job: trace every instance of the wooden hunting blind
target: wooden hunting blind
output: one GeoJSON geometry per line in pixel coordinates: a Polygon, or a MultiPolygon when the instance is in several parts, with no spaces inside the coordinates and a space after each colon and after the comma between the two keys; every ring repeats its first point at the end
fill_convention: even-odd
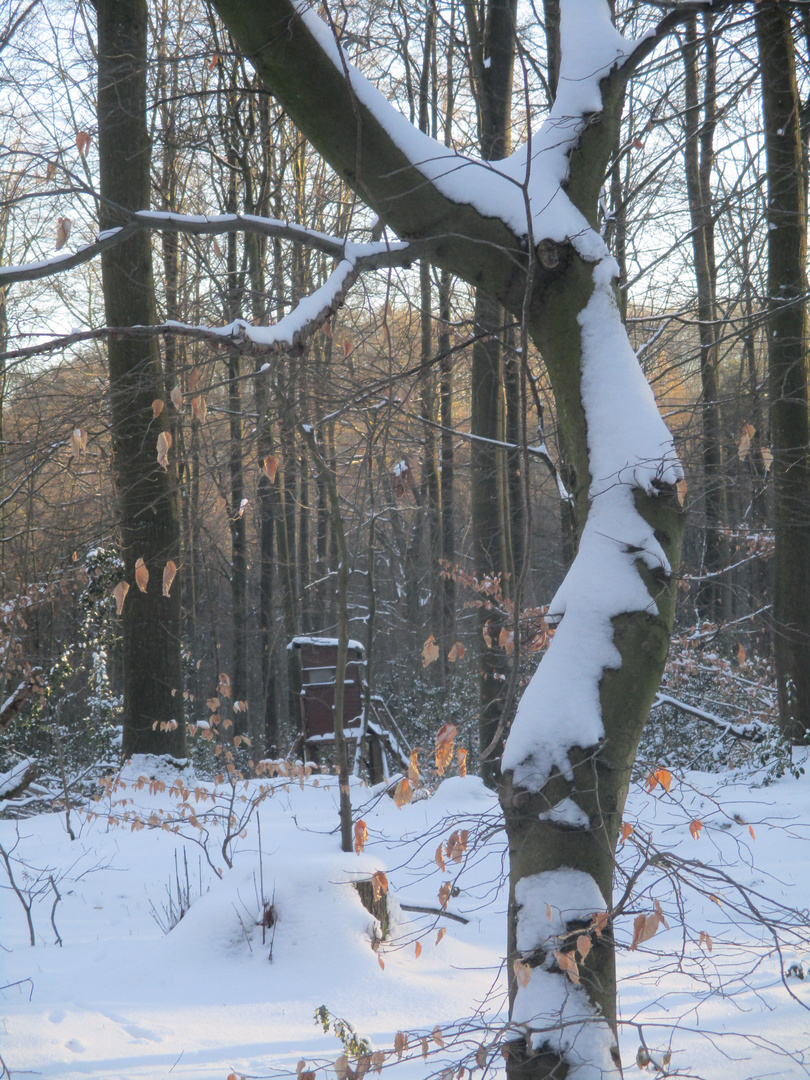
{"type": "MultiPolygon", "coordinates": [[[[342,727],[344,735],[354,756],[354,772],[358,773],[361,760],[365,759],[373,784],[389,777],[391,763],[396,771],[408,767],[409,749],[407,742],[380,695],[369,695],[365,675],[366,662],[364,648],[358,641],[349,641],[344,686],[342,727]]],[[[317,759],[319,748],[326,748],[335,742],[335,682],[338,647],[338,639],[315,637],[296,637],[288,645],[294,683],[300,686],[300,700],[303,743],[307,751],[317,759]]]]}

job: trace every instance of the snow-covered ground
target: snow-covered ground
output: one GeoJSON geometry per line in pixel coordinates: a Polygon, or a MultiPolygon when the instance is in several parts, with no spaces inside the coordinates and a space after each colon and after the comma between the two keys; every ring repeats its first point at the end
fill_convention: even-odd
{"type": "MultiPolygon", "coordinates": [[[[339,851],[335,780],[315,774],[304,781],[266,780],[273,789],[233,845],[233,869],[221,856],[222,828],[212,827],[207,850],[218,876],[198,841],[204,836],[187,818],[210,811],[209,786],[182,774],[187,792],[171,792],[173,773],[162,773],[165,791],[136,780],[154,774],[154,763],[136,760],[123,774],[125,785],[99,802],[95,821],[72,814],[75,842],[68,838],[63,812],[0,825],[0,838],[24,901],[29,901],[36,944],[31,948],[25,911],[0,863],[0,1054],[12,1077],[225,1080],[231,1074],[265,1078],[327,1068],[344,1052],[338,1038],[314,1022],[321,1005],[386,1054],[384,1069],[394,1080],[427,1076],[461,1064],[490,1076],[503,1069],[497,1042],[504,1021],[506,908],[505,853],[496,801],[477,778],[446,778],[434,793],[398,809],[391,797],[355,783],[351,792],[356,815],[367,823],[368,841],[361,855],[339,851]],[[382,869],[388,877],[391,924],[388,937],[375,949],[377,928],[351,883],[382,869]],[[193,901],[185,917],[168,934],[161,930],[178,877],[193,901]],[[468,830],[467,850],[457,864],[446,852],[451,833],[468,830]],[[404,907],[440,908],[439,889],[448,880],[453,887],[446,915],[421,914],[404,907]],[[262,929],[263,901],[272,905],[276,925],[262,929]],[[150,819],[169,828],[132,827],[132,816],[150,819]],[[184,800],[190,809],[176,833],[179,806],[184,800]],[[447,863],[444,872],[435,859],[440,843],[447,863]]],[[[671,1050],[668,1071],[715,1080],[803,1076],[810,1073],[810,996],[804,976],[810,966],[806,906],[810,901],[810,778],[786,778],[764,789],[727,776],[687,775],[650,791],[634,785],[624,820],[635,827],[622,848],[622,869],[632,874],[643,851],[658,862],[641,873],[626,912],[618,921],[623,1061],[632,1072],[642,1038],[656,1061],[671,1050]],[[638,916],[654,914],[657,899],[669,924],[632,952],[629,948],[638,916]],[[698,887],[673,888],[675,862],[658,851],[689,862],[682,870],[698,887]],[[756,917],[784,924],[777,935],[756,917]]],[[[626,887],[617,881],[616,902],[626,887]]]]}

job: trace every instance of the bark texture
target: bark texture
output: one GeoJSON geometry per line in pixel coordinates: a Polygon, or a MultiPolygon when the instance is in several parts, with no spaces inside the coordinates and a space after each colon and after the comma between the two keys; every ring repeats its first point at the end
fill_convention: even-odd
{"type": "MultiPolygon", "coordinates": [[[[185,754],[181,649],[181,575],[176,576],[168,597],[162,595],[163,570],[169,559],[180,565],[180,526],[175,463],[171,450],[167,469],[158,464],[158,437],[169,430],[168,407],[155,419],[152,402],[164,398],[159,348],[156,339],[110,339],[108,347],[111,393],[113,451],[125,576],[130,587],[123,608],[124,756],[139,753],[185,754]],[[136,560],[142,559],[150,575],[144,592],[135,583],[136,560]]],[[[143,0],[97,0],[98,48],[98,128],[101,206],[99,223],[102,230],[122,224],[119,207],[138,211],[150,205],[150,145],[146,121],[146,74],[147,6],[143,0]]],[[[102,254],[102,274],[106,321],[109,326],[153,325],[156,320],[150,239],[145,232],[102,254]]]]}

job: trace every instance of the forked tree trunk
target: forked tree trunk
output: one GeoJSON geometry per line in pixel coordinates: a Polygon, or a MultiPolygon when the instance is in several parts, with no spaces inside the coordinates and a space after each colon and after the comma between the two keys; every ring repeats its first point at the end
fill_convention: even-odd
{"type": "Polygon", "coordinates": [[[216,5],[263,78],[315,146],[402,238],[436,238],[434,261],[475,285],[515,316],[524,316],[549,370],[576,503],[580,535],[579,553],[551,609],[561,618],[553,641],[520,705],[503,755],[501,795],[510,852],[509,957],[511,1023],[507,1036],[508,1072],[523,1079],[618,1076],[616,1030],[615,969],[611,901],[616,845],[636,747],[664,666],[673,614],[683,517],[676,486],[682,475],[670,439],[621,323],[615,297],[615,268],[595,227],[599,193],[617,136],[625,82],[634,64],[654,46],[655,37],[644,39],[620,69],[612,65],[632,48],[611,28],[609,6],[602,0],[563,0],[561,41],[576,53],[583,19],[591,51],[583,58],[560,53],[560,85],[568,94],[534,138],[533,170],[555,183],[545,164],[566,147],[569,174],[554,194],[558,210],[547,217],[548,187],[527,185],[538,201],[524,231],[502,219],[493,201],[488,214],[478,210],[473,198],[498,181],[498,170],[457,159],[446,164],[467,170],[469,198],[427,174],[440,145],[425,143],[415,155],[395,138],[398,122],[385,102],[349,88],[343,62],[331,56],[314,26],[314,15],[288,0],[216,0],[216,5]],[[574,956],[575,937],[587,934],[593,948],[581,962],[574,956]],[[579,968],[578,985],[565,974],[559,958],[579,968]],[[558,214],[569,214],[570,229],[561,234],[558,214]]]}
{"type": "MultiPolygon", "coordinates": [[[[180,525],[174,453],[170,450],[168,468],[159,466],[157,440],[169,427],[167,407],[154,418],[152,402],[165,399],[157,339],[110,338],[108,345],[111,392],[113,454],[126,582],[130,585],[123,609],[124,753],[170,753],[184,756],[186,741],[183,717],[183,674],[181,658],[181,575],[175,578],[168,597],[162,595],[163,570],[169,559],[180,565],[180,525]],[[136,585],[136,560],[142,559],[150,575],[145,592],[136,585]]],[[[101,204],[99,225],[104,230],[123,223],[115,207],[142,210],[150,205],[150,145],[146,123],[146,72],[147,6],[144,0],[97,0],[98,52],[98,128],[101,204]]],[[[102,274],[106,321],[109,326],[153,325],[156,320],[150,237],[145,232],[102,254],[102,274]]]]}

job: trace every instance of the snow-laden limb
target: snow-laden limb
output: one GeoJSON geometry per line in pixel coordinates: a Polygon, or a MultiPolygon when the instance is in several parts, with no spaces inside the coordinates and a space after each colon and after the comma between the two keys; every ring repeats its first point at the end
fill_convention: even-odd
{"type": "Polygon", "coordinates": [[[186,215],[172,212],[152,211],[133,211],[125,225],[101,232],[95,242],[82,245],[73,252],[60,252],[47,259],[16,265],[0,267],[0,287],[19,281],[45,278],[91,261],[107,249],[120,245],[136,234],[145,230],[181,233],[196,236],[213,236],[243,232],[296,242],[338,259],[345,258],[347,248],[351,248],[355,259],[362,260],[366,268],[406,264],[419,256],[411,246],[402,242],[379,242],[363,244],[349,244],[342,238],[286,221],[252,215],[233,214],[213,215],[186,215]]]}

